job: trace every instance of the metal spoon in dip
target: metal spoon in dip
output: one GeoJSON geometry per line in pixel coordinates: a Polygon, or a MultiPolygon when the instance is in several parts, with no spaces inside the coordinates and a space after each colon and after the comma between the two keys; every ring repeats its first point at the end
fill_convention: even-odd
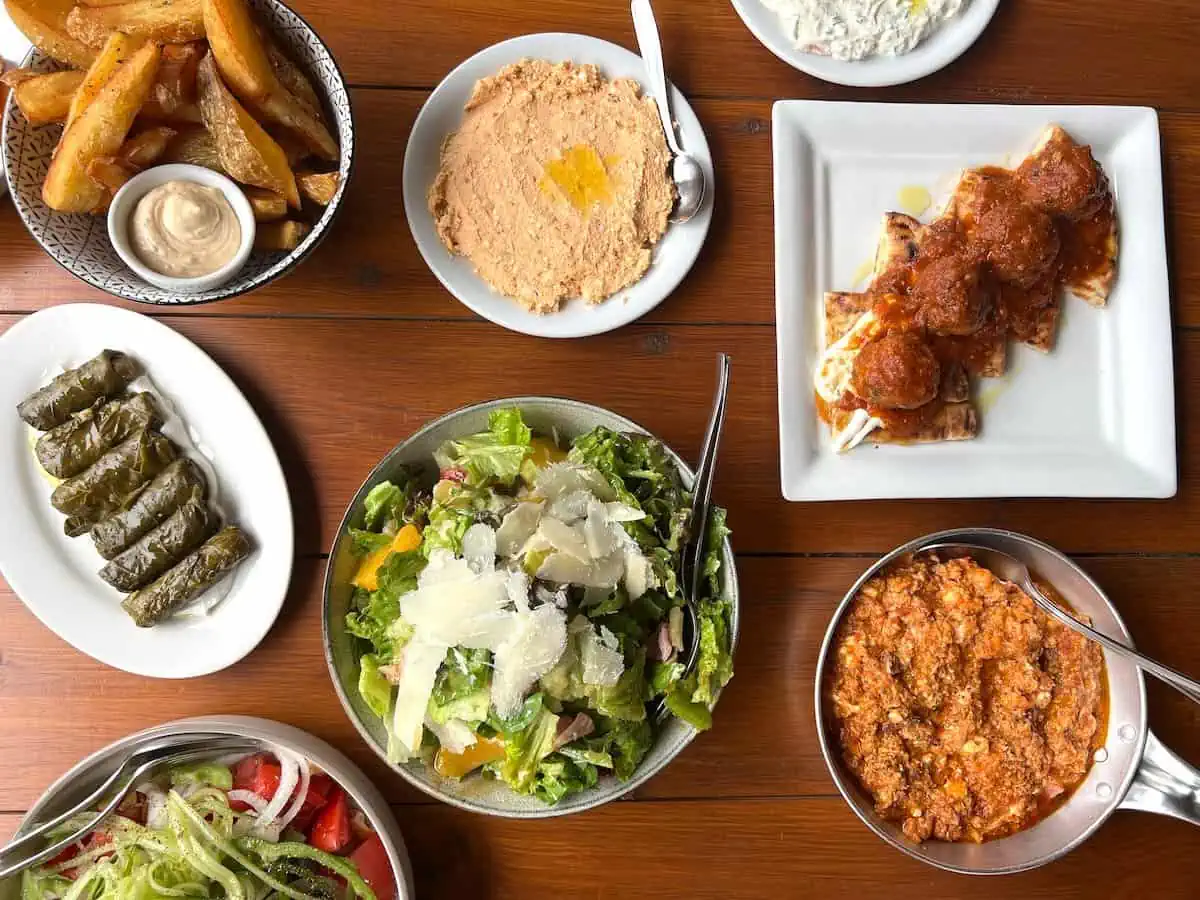
{"type": "Polygon", "coordinates": [[[668,146],[673,155],[671,174],[677,193],[677,201],[670,217],[671,222],[682,223],[692,218],[702,207],[706,190],[705,175],[696,159],[680,147],[675,132],[659,34],[650,0],[632,0],[631,8],[637,42],[645,65],[650,91],[656,102],[664,129],[668,146]]]}
{"type": "Polygon", "coordinates": [[[950,558],[968,557],[1003,581],[1007,581],[1024,591],[1040,609],[1064,625],[1109,650],[1130,660],[1144,672],[1149,673],[1182,693],[1194,702],[1200,703],[1200,684],[1177,671],[1160,663],[1090,627],[1048,599],[1037,586],[1024,563],[1004,552],[976,545],[956,543],[943,543],[920,548],[920,553],[935,552],[950,558]]]}

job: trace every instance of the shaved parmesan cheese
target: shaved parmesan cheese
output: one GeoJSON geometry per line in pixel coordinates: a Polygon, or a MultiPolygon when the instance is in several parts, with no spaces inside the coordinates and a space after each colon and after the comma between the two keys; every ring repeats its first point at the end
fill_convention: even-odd
{"type": "Polygon", "coordinates": [[[505,515],[496,534],[496,553],[503,558],[511,558],[517,556],[523,545],[534,535],[542,514],[543,503],[539,502],[521,502],[505,515]]]}
{"type": "Polygon", "coordinates": [[[598,560],[584,561],[565,553],[556,552],[550,554],[542,563],[537,573],[537,577],[555,583],[580,585],[586,587],[598,587],[611,588],[616,586],[624,571],[624,563],[622,554],[616,553],[598,560]]]}
{"type": "Polygon", "coordinates": [[[497,535],[494,529],[484,523],[475,523],[468,528],[463,537],[462,544],[462,556],[472,571],[477,574],[482,574],[494,570],[497,550],[497,535]]]}
{"type": "Polygon", "coordinates": [[[533,493],[551,503],[564,494],[576,491],[588,491],[604,501],[612,501],[616,499],[614,490],[601,473],[592,467],[573,463],[555,463],[540,470],[534,483],[533,493]]]}
{"type": "Polygon", "coordinates": [[[636,600],[645,594],[647,590],[657,586],[657,581],[649,560],[644,556],[636,545],[630,546],[626,545],[623,555],[625,586],[631,600],[636,600]]]}
{"type": "Polygon", "coordinates": [[[505,588],[510,601],[519,612],[528,611],[529,607],[530,577],[522,570],[514,570],[508,573],[505,588]]]}
{"type": "Polygon", "coordinates": [[[639,521],[646,518],[646,513],[642,510],[636,508],[619,502],[613,502],[605,503],[605,510],[609,520],[613,522],[620,523],[634,521],[639,521]]]}
{"type": "Polygon", "coordinates": [[[586,562],[593,558],[580,529],[548,515],[542,518],[538,528],[538,534],[548,542],[553,549],[568,554],[578,560],[586,562]]]}
{"type": "Polygon", "coordinates": [[[573,523],[581,519],[586,515],[589,503],[593,499],[593,495],[587,490],[573,490],[558,497],[547,507],[547,513],[567,523],[573,523]]]}
{"type": "Polygon", "coordinates": [[[503,609],[510,601],[507,585],[508,573],[493,570],[482,574],[475,573],[464,559],[440,560],[438,567],[428,578],[424,571],[419,579],[418,589],[400,597],[401,616],[416,630],[417,635],[429,642],[442,645],[489,649],[506,638],[511,624],[503,609]]]}
{"type": "Polygon", "coordinates": [[[477,737],[470,727],[458,719],[450,719],[444,724],[438,723],[427,715],[424,721],[424,726],[430,730],[438,740],[441,747],[450,753],[461,754],[468,748],[476,743],[477,737]]]}
{"type": "Polygon", "coordinates": [[[590,628],[581,641],[580,653],[583,683],[591,685],[608,686],[616,684],[624,670],[624,662],[617,639],[607,628],[601,627],[599,634],[594,628],[590,628]]]}
{"type": "Polygon", "coordinates": [[[588,505],[586,518],[583,525],[583,532],[591,558],[605,557],[617,550],[621,539],[615,532],[619,530],[623,532],[623,528],[609,519],[605,505],[593,498],[588,505]]]}
{"type": "Polygon", "coordinates": [[[404,648],[401,674],[397,689],[393,715],[393,733],[409,759],[417,754],[421,746],[426,708],[432,693],[438,670],[447,652],[447,646],[428,643],[419,635],[404,648]]]}
{"type": "Polygon", "coordinates": [[[567,631],[565,614],[555,606],[547,604],[529,612],[513,614],[514,626],[509,638],[495,648],[492,687],[492,702],[499,716],[506,718],[514,714],[520,707],[526,693],[534,682],[553,668],[566,648],[567,631]]]}

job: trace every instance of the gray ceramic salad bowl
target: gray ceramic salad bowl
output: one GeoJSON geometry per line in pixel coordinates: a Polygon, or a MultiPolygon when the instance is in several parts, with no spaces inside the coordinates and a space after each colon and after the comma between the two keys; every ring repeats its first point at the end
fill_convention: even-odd
{"type": "MultiPolygon", "coordinates": [[[[48,788],[25,816],[15,836],[19,837],[35,825],[72,806],[97,787],[129,754],[132,747],[143,740],[185,733],[212,733],[237,735],[277,745],[305,758],[325,772],[343,788],[381,839],[396,878],[397,900],[412,900],[414,893],[411,863],[398,825],[384,797],[352,761],[328,744],[295,727],[266,719],[229,715],[217,715],[173,721],[126,736],[83,759],[48,788]]],[[[21,875],[0,881],[0,900],[17,900],[21,895],[21,875]]]]}
{"type": "MultiPolygon", "coordinates": [[[[504,408],[519,407],[528,426],[536,433],[557,435],[564,444],[600,425],[619,432],[650,434],[641,426],[608,410],[580,402],[552,397],[520,397],[487,402],[459,409],[429,423],[389,452],[369,475],[352,500],[341,523],[328,561],[324,589],[323,623],[326,658],[336,690],[351,721],[376,753],[387,762],[387,739],[383,722],[369,709],[357,690],[361,645],[346,629],[345,620],[351,604],[351,578],[358,561],[347,535],[350,528],[360,527],[364,517],[364,500],[373,486],[394,478],[404,469],[428,470],[431,484],[436,476],[432,452],[445,441],[488,429],[489,413],[504,408]]],[[[537,818],[558,816],[594,808],[630,792],[662,770],[697,736],[696,729],[670,716],[657,733],[655,742],[629,781],[622,781],[611,775],[602,775],[596,787],[570,795],[551,807],[532,796],[516,794],[504,782],[473,775],[459,781],[441,777],[420,761],[388,764],[418,790],[459,808],[501,817],[537,818]]],[[[730,601],[731,650],[736,651],[739,618],[737,573],[731,545],[726,538],[721,551],[722,591],[730,601]]],[[[667,454],[678,467],[685,485],[691,485],[693,470],[668,446],[667,454]]],[[[713,714],[719,728],[719,711],[713,714]]]]}

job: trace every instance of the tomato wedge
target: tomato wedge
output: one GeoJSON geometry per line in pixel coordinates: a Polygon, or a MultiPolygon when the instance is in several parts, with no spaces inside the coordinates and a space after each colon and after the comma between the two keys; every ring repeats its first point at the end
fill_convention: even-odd
{"type": "Polygon", "coordinates": [[[375,893],[378,900],[395,900],[396,892],[396,880],[385,848],[379,835],[374,832],[351,853],[349,858],[375,893]]]}
{"type": "Polygon", "coordinates": [[[344,791],[335,786],[328,802],[319,812],[309,834],[309,844],[328,853],[339,853],[348,846],[352,838],[352,832],[348,804],[344,791]]]}
{"type": "MultiPolygon", "coordinates": [[[[274,795],[281,781],[281,766],[266,754],[255,754],[240,761],[233,769],[233,789],[251,791],[268,802],[274,795]]],[[[249,804],[236,800],[231,802],[231,807],[236,811],[245,811],[251,808],[249,804]]]]}

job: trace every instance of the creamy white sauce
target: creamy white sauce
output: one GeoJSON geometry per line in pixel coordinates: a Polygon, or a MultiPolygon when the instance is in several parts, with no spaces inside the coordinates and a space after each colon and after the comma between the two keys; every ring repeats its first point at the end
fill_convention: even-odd
{"type": "Polygon", "coordinates": [[[910,52],[946,21],[959,14],[969,0],[762,0],[764,6],[777,14],[789,38],[802,50],[846,61],[860,60],[875,56],[896,56],[910,52]]]}

